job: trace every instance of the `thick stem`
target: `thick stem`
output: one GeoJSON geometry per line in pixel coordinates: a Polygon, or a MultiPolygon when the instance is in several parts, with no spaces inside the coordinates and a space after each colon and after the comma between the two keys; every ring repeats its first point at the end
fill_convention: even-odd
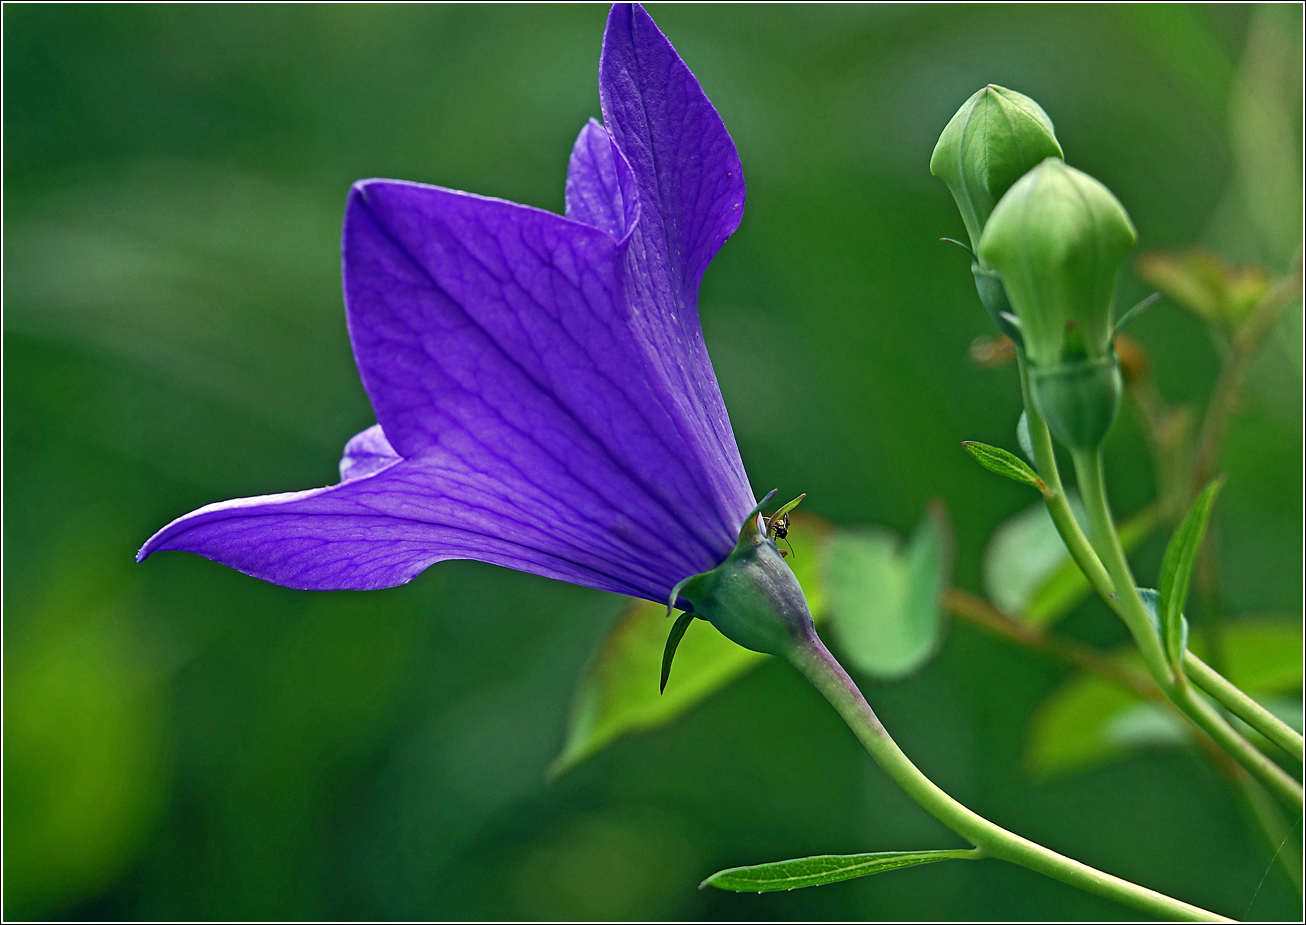
{"type": "Polygon", "coordinates": [[[903,790],[924,809],[963,838],[994,856],[1163,919],[1191,921],[1232,921],[1218,915],[1097,870],[1023,838],[982,817],[948,795],[921,772],[900,749],[882,725],[858,688],[813,631],[790,651],[789,660],[831,702],[874,759],[903,790]]]}
{"type": "Polygon", "coordinates": [[[1191,652],[1185,652],[1183,668],[1190,679],[1219,702],[1227,709],[1299,761],[1303,761],[1303,736],[1284,723],[1191,652]]]}
{"type": "Polygon", "coordinates": [[[1192,689],[1184,676],[1175,676],[1165,655],[1161,640],[1139,595],[1111,516],[1105,492],[1100,451],[1075,451],[1073,456],[1081,494],[1099,554],[1118,592],[1114,598],[1120,606],[1116,610],[1128,626],[1153,677],[1170,700],[1209,735],[1213,740],[1267,787],[1276,797],[1299,811],[1304,807],[1302,786],[1238,733],[1213,707],[1192,689]]]}
{"type": "Polygon", "coordinates": [[[1109,601],[1114,590],[1110,577],[1080,528],[1069,505],[1059,474],[1051,434],[1030,398],[1027,363],[1023,355],[1018,354],[1019,372],[1028,428],[1038,473],[1047,486],[1045,501],[1050,515],[1072,558],[1097,592],[1109,601]]]}
{"type": "Polygon", "coordinates": [[[1114,598],[1120,605],[1118,612],[1131,632],[1149,670],[1164,691],[1173,686],[1173,674],[1165,655],[1161,640],[1139,595],[1112,518],[1106,496],[1100,451],[1074,451],[1073,458],[1080,492],[1089,521],[1094,544],[1115,588],[1114,598]]]}

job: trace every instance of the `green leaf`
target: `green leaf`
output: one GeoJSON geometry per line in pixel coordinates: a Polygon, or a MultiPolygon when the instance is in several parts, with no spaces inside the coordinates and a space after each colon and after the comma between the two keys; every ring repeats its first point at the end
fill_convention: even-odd
{"type": "MultiPolygon", "coordinates": [[[[704,620],[692,620],[675,651],[674,674],[661,695],[658,689],[667,635],[673,624],[666,618],[666,605],[632,600],[582,671],[573,698],[563,750],[550,767],[549,774],[555,778],[578,765],[622,735],[661,727],[764,662],[767,656],[744,649],[725,638],[704,620]]],[[[818,623],[823,622],[825,607],[818,563],[828,526],[818,518],[796,512],[791,515],[788,538],[796,553],[787,559],[798,578],[818,623]]]]}
{"type": "MultiPolygon", "coordinates": [[[[1044,505],[1038,503],[1007,520],[993,534],[982,561],[982,576],[987,596],[1001,609],[1041,625],[1050,625],[1067,613],[1090,593],[1090,586],[1067,551],[1044,505]]],[[[1127,552],[1133,549],[1155,528],[1156,519],[1152,509],[1146,508],[1118,526],[1121,542],[1127,552]]],[[[1086,526],[1086,516],[1077,497],[1070,493],[1068,502],[1081,527],[1086,526]]]]}
{"type": "MultiPolygon", "coordinates": [[[[1096,675],[1080,673],[1067,681],[1040,704],[1031,718],[1024,757],[1027,768],[1034,777],[1042,779],[1099,765],[1125,756],[1142,747],[1172,746],[1184,741],[1185,733],[1181,721],[1170,712],[1142,699],[1134,692],[1096,675]]],[[[1141,668],[1141,663],[1131,651],[1121,659],[1141,668]]]]}
{"type": "Polygon", "coordinates": [[[1025,462],[1006,450],[975,441],[964,441],[962,445],[986,469],[1013,480],[1036,488],[1041,492],[1046,492],[1046,485],[1025,462]]]}
{"type": "MultiPolygon", "coordinates": [[[[1074,566],[1045,505],[1040,501],[1008,519],[994,531],[982,560],[982,574],[984,586],[989,599],[1002,610],[1019,615],[1025,615],[1027,605],[1064,563],[1074,566]]],[[[1082,526],[1087,524],[1087,517],[1077,496],[1070,494],[1068,501],[1076,519],[1082,526]]]]}
{"type": "Polygon", "coordinates": [[[1178,666],[1186,645],[1186,633],[1181,630],[1181,611],[1187,599],[1192,572],[1206,529],[1215,498],[1224,482],[1224,477],[1220,476],[1210,482],[1197,497],[1172,537],[1166,549],[1161,566],[1158,613],[1162,636],[1172,665],[1178,666]]]}
{"type": "MultiPolygon", "coordinates": [[[[1220,629],[1221,664],[1229,680],[1245,691],[1257,697],[1296,690],[1303,685],[1303,629],[1299,618],[1286,617],[1233,618],[1223,623],[1220,629]]],[[[1197,643],[1200,638],[1194,642],[1193,649],[1205,657],[1197,643]]]]}
{"type": "Polygon", "coordinates": [[[943,632],[938,596],[950,578],[951,541],[945,513],[933,507],[904,549],[895,535],[876,527],[838,530],[828,539],[822,564],[836,644],[857,670],[880,679],[898,679],[920,668],[936,651],[943,632]]]}
{"type": "Polygon", "coordinates": [[[951,859],[977,859],[977,854],[972,850],[933,850],[910,852],[881,852],[846,855],[822,855],[722,870],[705,879],[699,887],[712,886],[720,889],[740,892],[768,892],[823,885],[897,869],[951,859]]]}

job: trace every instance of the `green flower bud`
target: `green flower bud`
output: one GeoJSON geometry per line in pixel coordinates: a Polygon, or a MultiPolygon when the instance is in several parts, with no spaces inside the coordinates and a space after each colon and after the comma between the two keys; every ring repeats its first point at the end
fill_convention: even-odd
{"type": "MultiPolygon", "coordinates": [[[[814,624],[802,589],[793,572],[785,562],[767,524],[759,515],[761,504],[745,520],[735,549],[718,568],[684,579],[671,593],[669,608],[681,597],[693,607],[687,615],[710,622],[725,636],[743,647],[768,654],[787,656],[793,647],[814,633],[814,624]]],[[[679,637],[673,633],[664,662],[664,680],[679,637]]],[[[781,509],[781,514],[798,503],[798,499],[781,509]]],[[[774,491],[763,498],[763,505],[774,495],[774,491]]]]}
{"type": "Polygon", "coordinates": [[[1113,351],[1110,356],[1100,359],[1081,358],[1069,360],[1051,367],[1030,366],[1029,375],[1031,399],[1052,432],[1062,444],[1073,449],[1093,449],[1101,443],[1117,413],[1123,386],[1118,362],[1113,351]]]}
{"type": "Polygon", "coordinates": [[[1055,136],[1052,122],[1036,102],[1023,94],[990,84],[972,95],[947,124],[932,154],[929,170],[948,186],[961,212],[973,248],[977,248],[983,228],[995,206],[1014,183],[1048,156],[1062,157],[1062,150],[1055,136]]]}
{"type": "Polygon", "coordinates": [[[1035,366],[1051,369],[1067,360],[1086,358],[1100,361],[1111,356],[1111,296],[1124,258],[1138,237],[1124,208],[1102,183],[1050,156],[1011,187],[992,213],[980,239],[979,254],[983,261],[998,271],[1021,328],[1027,355],[1035,366]]]}

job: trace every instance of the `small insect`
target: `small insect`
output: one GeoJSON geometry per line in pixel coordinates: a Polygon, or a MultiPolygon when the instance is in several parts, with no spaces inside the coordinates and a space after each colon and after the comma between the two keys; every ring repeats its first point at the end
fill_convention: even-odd
{"type": "MultiPolygon", "coordinates": [[[[779,509],[766,522],[768,536],[778,540],[786,540],[788,535],[790,523],[790,512],[805,497],[805,493],[779,509]]],[[[789,552],[794,552],[791,542],[789,552]]],[[[781,550],[782,557],[788,554],[781,550]]]]}
{"type": "MultiPolygon", "coordinates": [[[[773,518],[768,524],[769,533],[776,540],[787,540],[790,521],[789,512],[785,512],[777,518],[773,518]]],[[[789,553],[793,552],[792,544],[789,542],[789,553]]],[[[781,549],[782,555],[786,555],[785,551],[781,549]]]]}

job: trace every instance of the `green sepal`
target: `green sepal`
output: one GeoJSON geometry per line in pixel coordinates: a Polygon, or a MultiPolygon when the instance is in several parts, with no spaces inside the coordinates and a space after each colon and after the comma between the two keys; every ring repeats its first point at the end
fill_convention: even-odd
{"type": "Polygon", "coordinates": [[[1065,361],[1050,367],[1030,366],[1029,379],[1031,400],[1051,431],[1063,445],[1073,450],[1093,450],[1100,445],[1117,414],[1123,389],[1123,383],[1116,354],[1112,348],[1107,357],[1099,359],[1085,358],[1065,361]]]}
{"type": "Polygon", "coordinates": [[[669,618],[676,608],[675,604],[681,593],[697,576],[692,575],[683,579],[674,586],[668,598],[666,616],[669,618]]]}
{"type": "Polygon", "coordinates": [[[971,268],[979,298],[988,315],[997,328],[1023,350],[1023,337],[1000,276],[995,270],[983,267],[977,260],[972,262],[971,268]]]}
{"type": "Polygon", "coordinates": [[[1113,337],[1118,334],[1139,315],[1158,300],[1161,296],[1161,292],[1155,292],[1141,300],[1127,311],[1115,322],[1112,333],[1113,337]]]}
{"type": "Polygon", "coordinates": [[[721,870],[700,883],[700,889],[707,886],[738,892],[768,892],[818,886],[902,868],[951,859],[979,859],[984,855],[977,849],[881,852],[847,855],[822,855],[721,870]]]}
{"type": "MultiPolygon", "coordinates": [[[[782,655],[791,650],[794,643],[814,631],[812,617],[801,587],[770,534],[769,526],[759,516],[761,509],[777,492],[773,489],[745,518],[735,547],[725,561],[710,571],[691,576],[677,585],[677,590],[691,603],[694,616],[709,622],[725,636],[745,648],[771,655],[782,655]]],[[[799,503],[801,496],[781,509],[781,514],[799,503]]]]}
{"type": "Polygon", "coordinates": [[[660,693],[664,693],[668,681],[673,659],[678,646],[690,624],[695,617],[692,613],[685,612],[674,623],[666,642],[661,666],[660,693]]]}
{"type": "MultiPolygon", "coordinates": [[[[773,528],[776,522],[798,506],[806,496],[805,492],[798,496],[775,511],[766,521],[766,529],[769,533],[773,528]]],[[[774,490],[771,494],[775,494],[774,490]]],[[[767,497],[771,497],[770,493],[767,497]]]]}
{"type": "Polygon", "coordinates": [[[1193,568],[1205,534],[1214,501],[1225,480],[1224,476],[1220,476],[1210,482],[1196,498],[1168,544],[1161,565],[1158,609],[1161,632],[1171,664],[1178,670],[1186,644],[1186,639],[1181,639],[1180,627],[1181,613],[1187,599],[1193,568]]]}
{"type": "Polygon", "coordinates": [[[1034,487],[1046,495],[1048,491],[1046,484],[1023,460],[1006,450],[976,441],[963,441],[962,445],[984,468],[1015,481],[1034,487]]]}
{"type": "Polygon", "coordinates": [[[954,244],[964,249],[971,257],[974,262],[977,258],[971,246],[954,238],[946,237],[941,237],[939,241],[954,244]]]}

